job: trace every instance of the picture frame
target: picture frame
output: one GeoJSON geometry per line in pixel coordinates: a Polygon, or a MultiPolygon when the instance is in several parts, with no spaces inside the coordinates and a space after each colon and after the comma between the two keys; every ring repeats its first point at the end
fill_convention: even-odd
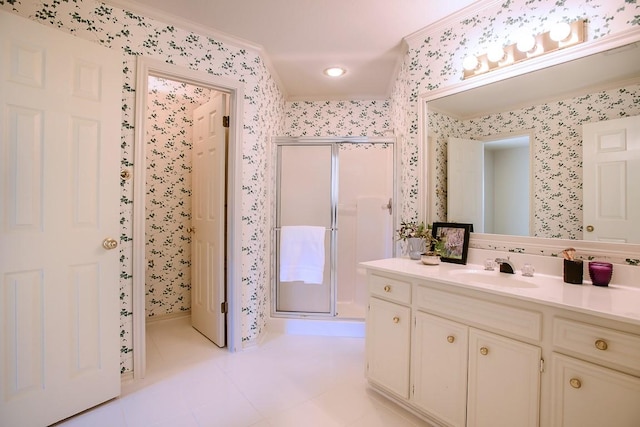
{"type": "Polygon", "coordinates": [[[434,222],[432,226],[432,236],[443,242],[444,252],[441,256],[441,261],[444,262],[460,264],[466,264],[469,244],[470,234],[473,230],[473,224],[461,223],[434,222]]]}

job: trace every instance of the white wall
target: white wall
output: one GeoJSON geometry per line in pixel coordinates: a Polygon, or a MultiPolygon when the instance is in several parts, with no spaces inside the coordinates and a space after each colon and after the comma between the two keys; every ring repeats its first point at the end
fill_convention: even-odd
{"type": "Polygon", "coordinates": [[[493,209],[494,217],[492,233],[513,235],[528,236],[529,232],[529,147],[517,147],[494,150],[490,150],[493,158],[493,209]]]}

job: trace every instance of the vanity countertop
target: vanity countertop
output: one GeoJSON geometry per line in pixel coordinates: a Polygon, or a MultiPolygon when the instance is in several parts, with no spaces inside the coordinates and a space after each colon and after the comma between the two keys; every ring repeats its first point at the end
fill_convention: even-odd
{"type": "Polygon", "coordinates": [[[538,274],[533,277],[524,277],[518,272],[514,275],[491,271],[485,271],[483,266],[470,264],[464,265],[445,263],[434,266],[427,266],[418,261],[405,258],[390,258],[360,263],[365,268],[381,272],[400,274],[418,279],[430,279],[465,289],[470,289],[571,310],[633,324],[640,326],[640,288],[612,283],[607,287],[593,286],[585,280],[584,285],[564,284],[562,277],[538,274]]]}

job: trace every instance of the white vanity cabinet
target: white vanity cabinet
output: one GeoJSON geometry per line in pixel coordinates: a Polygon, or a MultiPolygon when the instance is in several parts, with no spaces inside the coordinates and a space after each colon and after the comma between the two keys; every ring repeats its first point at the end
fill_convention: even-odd
{"type": "Polygon", "coordinates": [[[539,313],[517,309],[417,285],[415,324],[412,346],[412,388],[411,403],[443,424],[451,426],[537,426],[539,417],[540,372],[541,354],[540,347],[502,336],[470,325],[478,326],[501,332],[521,331],[520,324],[532,318],[534,329],[524,327],[525,335],[539,336],[539,313]],[[455,321],[441,316],[450,316],[460,321],[455,321]]]}
{"type": "Polygon", "coordinates": [[[418,311],[415,316],[415,328],[413,336],[412,369],[412,389],[411,402],[423,411],[430,414],[445,424],[452,426],[465,426],[466,419],[468,348],[468,340],[469,330],[467,326],[443,318],[418,311]]]}
{"type": "Polygon", "coordinates": [[[640,378],[631,374],[640,372],[640,336],[626,333],[595,325],[560,318],[554,320],[553,336],[554,352],[552,356],[552,426],[563,427],[594,427],[606,425],[621,427],[636,427],[640,425],[640,378]]]}
{"type": "Polygon", "coordinates": [[[367,350],[367,375],[369,380],[404,399],[408,399],[409,393],[411,314],[410,303],[411,283],[371,274],[369,282],[370,297],[367,318],[366,346],[367,350]]]}
{"type": "Polygon", "coordinates": [[[469,359],[467,421],[467,427],[528,426],[533,427],[538,426],[539,414],[541,348],[536,346],[476,329],[471,329],[469,339],[469,359]]]}
{"type": "Polygon", "coordinates": [[[640,290],[618,286],[608,288],[568,285],[552,278],[541,278],[539,282],[530,282],[514,276],[513,288],[501,275],[499,285],[473,283],[455,266],[426,267],[402,258],[366,262],[370,295],[370,307],[367,322],[367,342],[368,380],[374,389],[437,426],[458,427],[486,426],[575,427],[640,427],[640,320],[636,312],[640,304],[640,290]]]}

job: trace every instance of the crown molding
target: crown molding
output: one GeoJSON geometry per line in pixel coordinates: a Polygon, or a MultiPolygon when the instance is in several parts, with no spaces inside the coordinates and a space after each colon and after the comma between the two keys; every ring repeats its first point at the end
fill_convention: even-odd
{"type": "Polygon", "coordinates": [[[259,44],[231,35],[177,16],[143,5],[131,0],[100,0],[102,3],[138,14],[155,20],[164,23],[174,25],[179,28],[208,37],[241,49],[245,49],[253,52],[260,56],[270,74],[276,83],[284,99],[286,99],[287,95],[282,82],[274,67],[272,62],[263,46],[259,44]]]}

